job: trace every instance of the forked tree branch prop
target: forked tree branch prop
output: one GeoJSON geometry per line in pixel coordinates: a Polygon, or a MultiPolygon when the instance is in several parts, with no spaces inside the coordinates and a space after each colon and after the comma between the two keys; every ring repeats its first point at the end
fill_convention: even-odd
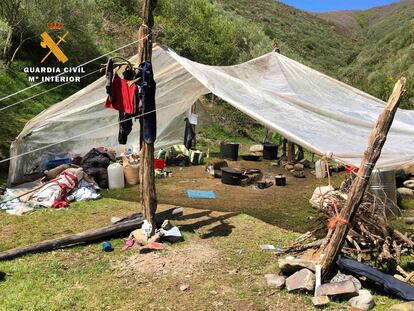
{"type": "Polygon", "coordinates": [[[340,213],[342,220],[337,222],[335,227],[332,232],[328,236],[328,240],[324,251],[324,255],[321,262],[323,279],[327,279],[330,275],[332,271],[338,254],[341,250],[349,230],[348,224],[353,223],[354,218],[357,210],[362,201],[366,189],[369,183],[370,177],[374,167],[381,154],[382,148],[385,143],[389,130],[391,126],[401,98],[405,91],[406,82],[406,78],[401,78],[395,85],[393,91],[383,112],[379,117],[375,127],[370,134],[368,142],[368,147],[361,162],[357,176],[354,181],[351,188],[346,201],[340,213]]]}

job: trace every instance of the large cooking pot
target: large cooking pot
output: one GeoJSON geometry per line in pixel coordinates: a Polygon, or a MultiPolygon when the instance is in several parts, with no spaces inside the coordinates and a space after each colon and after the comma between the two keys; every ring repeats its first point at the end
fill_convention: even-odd
{"type": "Polygon", "coordinates": [[[237,161],[238,159],[239,144],[229,143],[222,142],[220,146],[220,158],[223,159],[234,161],[237,161]]]}
{"type": "Polygon", "coordinates": [[[278,146],[270,143],[264,143],[263,146],[263,158],[267,160],[276,160],[278,155],[278,146]]]}
{"type": "Polygon", "coordinates": [[[223,184],[232,185],[240,185],[243,177],[243,172],[240,170],[228,167],[224,167],[221,169],[222,173],[221,180],[223,184]]]}

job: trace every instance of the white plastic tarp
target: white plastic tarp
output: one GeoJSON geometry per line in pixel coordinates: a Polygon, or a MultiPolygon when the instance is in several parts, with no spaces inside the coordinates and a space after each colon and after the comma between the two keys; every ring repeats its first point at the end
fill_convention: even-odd
{"type": "MultiPolygon", "coordinates": [[[[281,134],[288,139],[320,155],[331,152],[338,161],[358,166],[366,148],[369,134],[385,105],[383,101],[320,73],[280,54],[272,52],[242,64],[224,67],[203,65],[182,57],[166,47],[155,46],[153,54],[153,61],[157,90],[156,100],[157,104],[158,133],[156,149],[182,142],[184,124],[183,119],[191,106],[200,96],[211,92],[266,126],[281,134]]],[[[106,80],[101,78],[76,94],[46,110],[29,122],[13,144],[11,150],[11,157],[53,143],[57,143],[52,147],[17,158],[11,161],[9,178],[13,180],[25,173],[28,173],[35,163],[59,153],[81,154],[96,146],[110,146],[117,147],[118,125],[110,125],[117,122],[118,115],[116,111],[104,108],[103,103],[106,97],[104,85],[106,80]],[[104,126],[108,126],[101,130],[94,130],[104,126]]],[[[411,144],[414,140],[414,111],[410,111],[399,109],[389,134],[380,159],[376,168],[392,168],[414,161],[414,151],[411,144]]],[[[139,126],[136,123],[128,142],[138,142],[139,126]]]]}

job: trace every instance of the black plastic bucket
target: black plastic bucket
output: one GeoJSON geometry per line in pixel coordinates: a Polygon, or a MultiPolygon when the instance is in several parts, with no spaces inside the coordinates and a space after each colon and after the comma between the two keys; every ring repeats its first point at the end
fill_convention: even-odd
{"type": "Polygon", "coordinates": [[[222,176],[221,175],[221,180],[223,184],[232,185],[240,185],[241,183],[243,172],[240,170],[232,168],[227,167],[223,167],[221,170],[222,176]]]}
{"type": "Polygon", "coordinates": [[[263,158],[267,160],[273,160],[277,159],[278,153],[278,146],[273,144],[267,143],[266,142],[263,146],[263,158]]]}
{"type": "Polygon", "coordinates": [[[238,159],[239,144],[229,143],[221,143],[220,148],[220,158],[223,159],[234,161],[237,161],[238,159]]]}
{"type": "Polygon", "coordinates": [[[286,186],[286,177],[284,175],[280,174],[278,174],[275,178],[275,182],[276,186],[286,186]]]}

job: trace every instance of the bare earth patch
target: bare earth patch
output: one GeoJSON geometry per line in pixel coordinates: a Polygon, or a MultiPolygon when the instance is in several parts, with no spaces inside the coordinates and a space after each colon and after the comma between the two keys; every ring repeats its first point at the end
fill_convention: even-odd
{"type": "MultiPolygon", "coordinates": [[[[171,246],[164,250],[145,254],[134,253],[130,257],[121,259],[113,264],[114,268],[123,272],[127,272],[129,274],[133,272],[141,274],[154,275],[178,275],[191,274],[199,270],[204,266],[216,262],[219,258],[219,252],[211,247],[207,241],[199,240],[197,241],[187,241],[183,242],[182,246],[171,246]]],[[[133,248],[130,252],[134,252],[133,248]]]]}

